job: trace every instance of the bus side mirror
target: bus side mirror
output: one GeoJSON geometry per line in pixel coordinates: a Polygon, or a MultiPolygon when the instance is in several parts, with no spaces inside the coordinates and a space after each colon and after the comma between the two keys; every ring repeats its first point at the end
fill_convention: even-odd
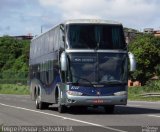
{"type": "Polygon", "coordinates": [[[135,71],[136,69],[136,61],[134,55],[130,52],[128,53],[130,64],[130,71],[135,71]]]}
{"type": "Polygon", "coordinates": [[[67,62],[68,64],[67,59],[67,54],[64,52],[62,52],[60,59],[61,72],[62,71],[67,71],[67,62]]]}

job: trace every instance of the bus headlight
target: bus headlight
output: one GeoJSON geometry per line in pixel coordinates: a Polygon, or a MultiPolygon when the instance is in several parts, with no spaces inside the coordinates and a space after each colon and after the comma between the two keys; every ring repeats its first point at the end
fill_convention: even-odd
{"type": "Polygon", "coordinates": [[[83,93],[75,91],[67,91],[68,95],[77,96],[81,96],[83,93]]]}
{"type": "Polygon", "coordinates": [[[115,96],[120,96],[127,95],[127,92],[125,91],[122,91],[114,93],[115,96]]]}

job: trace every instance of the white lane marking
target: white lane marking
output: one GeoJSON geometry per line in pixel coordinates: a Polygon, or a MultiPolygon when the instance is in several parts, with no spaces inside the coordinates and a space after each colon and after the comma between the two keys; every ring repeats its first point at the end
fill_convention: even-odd
{"type": "Polygon", "coordinates": [[[153,102],[145,101],[128,101],[128,103],[137,103],[150,104],[160,104],[160,101],[153,102]]]}
{"type": "Polygon", "coordinates": [[[146,115],[150,117],[155,117],[160,118],[160,116],[156,115],[146,115]]]}
{"type": "Polygon", "coordinates": [[[133,107],[138,107],[142,105],[135,105],[129,104],[126,106],[133,107]]]}
{"type": "Polygon", "coordinates": [[[57,117],[64,119],[67,119],[73,121],[82,123],[94,126],[100,127],[111,130],[119,132],[128,132],[126,131],[125,131],[118,129],[113,128],[104,126],[102,125],[89,122],[76,119],[62,116],[54,114],[42,112],[43,111],[38,111],[34,110],[21,107],[18,107],[14,106],[1,103],[0,104],[0,105],[13,108],[24,110],[38,113],[47,115],[57,117]]]}

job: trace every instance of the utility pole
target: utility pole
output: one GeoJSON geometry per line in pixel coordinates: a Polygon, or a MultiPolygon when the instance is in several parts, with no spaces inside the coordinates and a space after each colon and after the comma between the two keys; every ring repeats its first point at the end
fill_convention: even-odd
{"type": "Polygon", "coordinates": [[[43,33],[43,26],[41,24],[41,33],[43,33]]]}

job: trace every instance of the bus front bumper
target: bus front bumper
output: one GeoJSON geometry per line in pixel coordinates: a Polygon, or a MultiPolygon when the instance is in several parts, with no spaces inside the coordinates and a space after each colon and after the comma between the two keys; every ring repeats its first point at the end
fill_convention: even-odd
{"type": "Polygon", "coordinates": [[[110,105],[126,105],[127,103],[127,95],[119,96],[77,96],[67,95],[66,100],[65,98],[64,104],[67,106],[93,106],[97,105],[101,106],[110,105]]]}

